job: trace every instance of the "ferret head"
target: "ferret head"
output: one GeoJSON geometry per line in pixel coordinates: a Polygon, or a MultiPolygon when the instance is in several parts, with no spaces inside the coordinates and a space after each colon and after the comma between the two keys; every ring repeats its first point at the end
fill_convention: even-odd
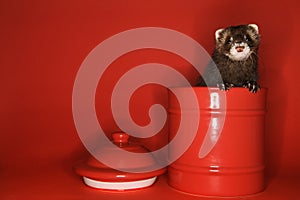
{"type": "Polygon", "coordinates": [[[257,53],[258,47],[260,42],[260,38],[258,30],[258,26],[254,24],[248,24],[250,25],[245,25],[233,26],[223,29],[221,29],[217,30],[215,34],[216,40],[216,50],[230,58],[231,60],[236,61],[242,61],[248,59],[249,56],[253,53],[257,53]]]}

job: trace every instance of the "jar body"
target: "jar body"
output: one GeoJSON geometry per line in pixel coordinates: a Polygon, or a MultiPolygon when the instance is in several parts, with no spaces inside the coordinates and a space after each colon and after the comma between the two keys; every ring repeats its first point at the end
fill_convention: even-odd
{"type": "MultiPolygon", "coordinates": [[[[266,89],[263,89],[255,94],[249,92],[243,88],[233,88],[229,91],[209,90],[203,87],[195,87],[194,90],[197,95],[199,108],[188,108],[188,112],[185,112],[185,108],[180,108],[175,96],[169,93],[169,102],[170,140],[176,135],[177,131],[178,123],[180,123],[181,115],[192,115],[197,112],[200,113],[200,121],[196,135],[190,147],[183,153],[181,157],[171,164],[168,169],[169,185],[181,191],[195,195],[216,196],[240,196],[254,194],[263,190],[265,186],[264,181],[264,169],[265,165],[264,156],[264,128],[266,89]],[[225,110],[220,110],[220,107],[212,108],[212,101],[223,92],[226,96],[226,101],[219,104],[226,103],[225,110]],[[213,146],[205,155],[200,151],[209,141],[213,146]]],[[[174,151],[176,151],[176,147],[169,149],[171,157],[174,151]]],[[[183,90],[186,88],[178,88],[178,90],[183,90]]]]}

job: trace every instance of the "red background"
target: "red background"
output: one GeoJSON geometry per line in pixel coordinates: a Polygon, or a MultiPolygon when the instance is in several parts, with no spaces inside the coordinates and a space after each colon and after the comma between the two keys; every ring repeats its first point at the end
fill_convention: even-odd
{"type": "MultiPolygon", "coordinates": [[[[72,115],[72,90],[77,71],[85,58],[92,49],[110,36],[129,29],[148,26],[169,28],[183,33],[198,41],[210,53],[214,46],[214,33],[216,29],[227,26],[248,23],[255,23],[259,24],[262,41],[259,54],[260,60],[261,85],[269,89],[267,105],[268,112],[266,118],[266,149],[268,184],[266,191],[260,195],[249,199],[278,199],[299,196],[300,141],[298,113],[300,109],[299,99],[300,72],[299,45],[299,6],[296,0],[289,0],[284,2],[272,1],[241,1],[235,0],[217,1],[188,0],[184,1],[164,0],[140,1],[136,0],[128,1],[104,0],[100,1],[7,1],[0,1],[1,65],[1,99],[0,108],[1,112],[0,159],[0,191],[1,199],[42,199],[46,197],[59,199],[74,198],[94,199],[102,197],[141,199],[151,199],[156,196],[167,196],[176,199],[194,199],[195,197],[179,193],[167,186],[166,177],[161,177],[155,185],[148,189],[124,193],[111,193],[94,190],[84,186],[80,178],[72,170],[73,164],[87,153],[77,134],[72,115]]],[[[181,59],[169,53],[149,50],[142,52],[137,52],[121,57],[114,62],[106,76],[99,82],[107,88],[101,96],[97,96],[97,106],[105,113],[99,113],[99,118],[104,115],[102,123],[107,132],[117,131],[117,127],[111,119],[106,100],[109,96],[109,92],[120,73],[142,63],[153,62],[168,64],[179,70],[193,83],[198,74],[181,59]]],[[[159,95],[143,104],[143,92],[135,94],[136,101],[140,100],[142,109],[132,110],[141,116],[140,124],[147,123],[147,104],[157,101],[165,101],[159,95]]],[[[159,147],[161,140],[151,144],[155,148],[159,147]]]]}

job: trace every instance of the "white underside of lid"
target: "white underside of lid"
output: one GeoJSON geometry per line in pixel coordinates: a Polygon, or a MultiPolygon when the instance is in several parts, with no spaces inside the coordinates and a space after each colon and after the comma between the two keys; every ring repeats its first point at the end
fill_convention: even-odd
{"type": "Polygon", "coordinates": [[[142,180],[125,182],[106,182],[95,180],[85,177],[83,177],[85,184],[91,187],[99,189],[114,190],[122,190],[137,189],[147,187],[151,185],[155,182],[156,178],[156,177],[151,178],[142,180]]]}

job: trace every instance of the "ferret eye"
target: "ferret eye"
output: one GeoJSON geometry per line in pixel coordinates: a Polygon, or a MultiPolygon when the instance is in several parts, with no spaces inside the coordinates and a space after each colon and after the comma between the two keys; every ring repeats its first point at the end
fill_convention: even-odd
{"type": "Polygon", "coordinates": [[[248,42],[251,42],[252,40],[249,36],[245,36],[245,40],[248,42]]]}
{"type": "Polygon", "coordinates": [[[231,39],[229,38],[224,42],[229,45],[230,43],[231,45],[231,39]]]}

